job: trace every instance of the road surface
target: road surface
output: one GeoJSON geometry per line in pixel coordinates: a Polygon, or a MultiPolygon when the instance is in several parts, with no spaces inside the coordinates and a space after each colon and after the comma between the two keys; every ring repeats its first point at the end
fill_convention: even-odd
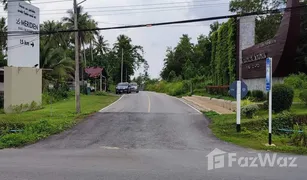
{"type": "MultiPolygon", "coordinates": [[[[161,94],[150,92],[141,92],[137,94],[123,95],[120,100],[98,113],[88,118],[70,130],[21,149],[8,149],[0,151],[0,180],[9,180],[91,180],[155,180],[159,179],[164,180],[174,179],[191,180],[291,180],[306,180],[307,158],[303,156],[296,156],[295,167],[269,167],[247,167],[243,168],[239,166],[233,155],[232,160],[228,159],[228,154],[220,155],[215,160],[216,164],[207,161],[212,157],[207,155],[216,148],[225,152],[237,153],[235,157],[246,157],[251,159],[259,156],[255,153],[266,153],[242,148],[221,141],[214,137],[208,128],[208,120],[199,112],[176,98],[161,94]],[[229,161],[233,167],[227,167],[209,170],[207,168],[229,166],[229,161]]],[[[277,158],[284,157],[291,159],[292,155],[277,154],[277,158]]],[[[287,165],[291,165],[292,160],[288,159],[287,165]]],[[[244,161],[240,160],[240,164],[244,165],[244,161]]],[[[250,161],[245,165],[252,165],[250,161]]]]}

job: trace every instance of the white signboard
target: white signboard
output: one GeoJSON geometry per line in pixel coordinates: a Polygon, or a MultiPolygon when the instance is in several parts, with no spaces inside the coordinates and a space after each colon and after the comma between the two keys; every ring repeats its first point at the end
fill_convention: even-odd
{"type": "Polygon", "coordinates": [[[39,8],[22,1],[13,1],[9,0],[8,7],[8,66],[19,67],[35,67],[39,68],[39,34],[36,33],[40,31],[39,16],[39,8]]]}

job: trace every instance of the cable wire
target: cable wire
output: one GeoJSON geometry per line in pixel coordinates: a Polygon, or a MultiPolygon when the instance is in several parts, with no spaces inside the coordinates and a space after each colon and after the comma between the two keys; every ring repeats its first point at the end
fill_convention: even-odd
{"type": "MultiPolygon", "coordinates": [[[[300,10],[300,8],[306,8],[307,6],[307,5],[303,5],[299,6],[290,8],[283,8],[271,10],[255,12],[241,14],[229,15],[210,17],[206,18],[202,18],[186,20],[175,21],[163,22],[156,23],[142,24],[131,25],[119,26],[100,28],[87,29],[71,30],[67,30],[47,31],[39,31],[41,32],[34,31],[30,31],[30,33],[43,35],[61,33],[68,33],[85,31],[99,31],[108,30],[121,29],[136,28],[149,27],[158,26],[162,26],[174,24],[182,24],[193,23],[197,22],[210,21],[222,19],[236,18],[241,17],[257,15],[274,14],[279,13],[283,11],[296,10],[300,10]]],[[[2,33],[3,35],[7,34],[22,33],[24,32],[16,31],[10,31],[12,32],[2,33]]]]}

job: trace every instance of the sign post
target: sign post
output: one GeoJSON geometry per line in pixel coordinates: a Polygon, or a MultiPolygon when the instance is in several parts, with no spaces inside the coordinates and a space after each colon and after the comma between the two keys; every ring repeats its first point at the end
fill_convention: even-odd
{"type": "Polygon", "coordinates": [[[271,145],[272,143],[272,58],[267,58],[266,61],[266,89],[269,93],[269,129],[268,144],[271,145]]]}
{"type": "Polygon", "coordinates": [[[241,81],[237,81],[237,91],[236,96],[237,106],[236,121],[236,128],[237,132],[240,132],[241,130],[240,122],[241,118],[241,90],[240,92],[241,86],[241,81]]]}
{"type": "Polygon", "coordinates": [[[244,82],[240,81],[234,81],[230,86],[230,95],[231,95],[235,98],[236,98],[237,105],[236,116],[236,128],[237,132],[240,132],[241,130],[240,119],[241,121],[241,99],[245,97],[247,95],[248,91],[247,85],[244,82]]]}
{"type": "Polygon", "coordinates": [[[17,34],[8,34],[8,66],[19,67],[26,67],[35,68],[33,67],[39,68],[39,33],[40,29],[39,18],[39,8],[36,7],[26,2],[22,1],[14,1],[8,0],[8,32],[13,32],[17,34]]]}

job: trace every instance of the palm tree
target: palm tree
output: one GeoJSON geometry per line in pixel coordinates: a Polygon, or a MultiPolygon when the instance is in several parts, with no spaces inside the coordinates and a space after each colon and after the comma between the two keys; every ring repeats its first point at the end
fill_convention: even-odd
{"type": "MultiPolygon", "coordinates": [[[[87,29],[96,28],[95,25],[96,27],[97,23],[93,23],[93,21],[91,21],[91,17],[86,11],[84,14],[83,9],[83,7],[82,6],[78,6],[77,9],[78,29],[83,30],[87,29]]],[[[81,46],[82,44],[84,48],[84,44],[89,42],[92,36],[93,37],[96,32],[92,31],[79,31],[79,47],[79,52],[81,52],[81,46]]],[[[67,27],[70,29],[74,29],[74,14],[73,10],[69,10],[67,11],[68,15],[67,17],[62,18],[63,22],[66,23],[67,27]]],[[[81,72],[82,82],[83,85],[83,69],[81,72]]],[[[80,58],[78,59],[81,59],[81,54],[79,54],[80,58]]]]}
{"type": "MultiPolygon", "coordinates": [[[[114,46],[113,50],[117,53],[117,59],[121,59],[122,54],[122,50],[123,50],[124,62],[123,64],[124,68],[124,77],[126,77],[126,80],[129,80],[129,77],[134,74],[134,71],[138,69],[142,63],[143,64],[145,61],[145,59],[143,57],[143,46],[133,45],[132,42],[131,38],[128,37],[124,35],[120,35],[117,37],[117,41],[114,45],[114,46]]],[[[119,83],[119,79],[118,78],[120,73],[118,73],[114,78],[118,80],[119,83]]]]}
{"type": "Polygon", "coordinates": [[[108,44],[107,40],[104,40],[104,37],[100,35],[98,35],[97,38],[98,39],[94,41],[94,45],[96,46],[95,50],[97,55],[102,55],[106,54],[109,50],[108,46],[110,45],[108,44]]]}
{"type": "MultiPolygon", "coordinates": [[[[8,0],[1,0],[1,1],[4,6],[4,11],[6,11],[8,7],[8,0]]],[[[20,0],[22,1],[26,1],[31,2],[31,0],[20,0]]]]}
{"type": "Polygon", "coordinates": [[[46,85],[48,81],[54,81],[58,83],[65,80],[69,78],[73,79],[72,75],[74,71],[74,62],[70,57],[66,55],[67,53],[63,48],[59,47],[54,47],[52,43],[48,43],[50,44],[42,45],[40,47],[40,68],[47,69],[52,69],[52,71],[44,71],[43,76],[43,81],[45,85],[46,85]]]}

